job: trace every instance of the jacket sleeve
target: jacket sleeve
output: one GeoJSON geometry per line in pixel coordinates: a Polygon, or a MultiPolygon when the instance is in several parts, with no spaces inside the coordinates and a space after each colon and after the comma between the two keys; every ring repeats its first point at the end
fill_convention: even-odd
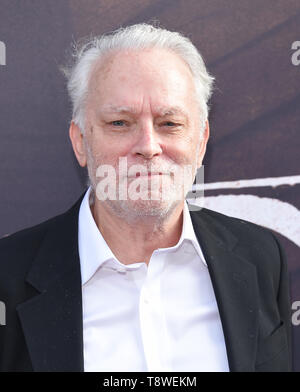
{"type": "Polygon", "coordinates": [[[278,247],[280,255],[281,265],[279,286],[277,296],[277,301],[281,319],[285,324],[286,328],[286,332],[288,344],[289,362],[288,368],[292,371],[292,337],[291,316],[292,318],[290,292],[289,277],[288,266],[285,252],[280,242],[276,236],[272,233],[278,247]]]}

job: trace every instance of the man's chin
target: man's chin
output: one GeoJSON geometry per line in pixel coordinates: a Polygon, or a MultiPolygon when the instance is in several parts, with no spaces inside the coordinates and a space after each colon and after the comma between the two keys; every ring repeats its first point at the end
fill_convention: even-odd
{"type": "Polygon", "coordinates": [[[113,201],[108,201],[111,208],[117,215],[121,216],[126,219],[131,220],[139,220],[143,219],[143,217],[147,218],[154,217],[162,218],[168,215],[180,202],[179,200],[117,200],[113,201]]]}

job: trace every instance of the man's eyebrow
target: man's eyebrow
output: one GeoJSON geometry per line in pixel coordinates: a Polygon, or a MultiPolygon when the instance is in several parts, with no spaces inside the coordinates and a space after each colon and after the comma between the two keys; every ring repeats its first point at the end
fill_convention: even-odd
{"type": "MultiPolygon", "coordinates": [[[[188,118],[188,116],[185,110],[178,106],[174,106],[172,107],[158,107],[154,109],[154,113],[162,117],[164,116],[173,115],[179,115],[177,114],[183,115],[188,118]]],[[[101,108],[101,111],[106,112],[122,113],[126,113],[137,114],[138,112],[135,108],[127,106],[106,105],[101,108]]]]}
{"type": "Polygon", "coordinates": [[[176,106],[172,106],[174,107],[164,107],[158,108],[156,112],[161,116],[176,115],[181,114],[179,115],[183,115],[187,117],[189,117],[188,116],[185,110],[180,107],[176,106]]]}
{"type": "Polygon", "coordinates": [[[106,105],[105,105],[101,107],[100,110],[104,112],[107,112],[112,113],[110,112],[119,113],[131,113],[136,114],[137,112],[134,108],[126,106],[125,106],[106,105]]]}

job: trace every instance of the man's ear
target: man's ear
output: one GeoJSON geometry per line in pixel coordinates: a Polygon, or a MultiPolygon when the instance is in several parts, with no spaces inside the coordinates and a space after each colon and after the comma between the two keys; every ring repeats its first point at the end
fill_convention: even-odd
{"type": "Polygon", "coordinates": [[[206,150],[207,143],[210,135],[210,131],[209,124],[208,120],[206,120],[205,127],[200,143],[197,162],[197,168],[200,168],[202,164],[202,163],[206,150]]]}
{"type": "Polygon", "coordinates": [[[80,165],[80,166],[85,167],[87,163],[87,161],[84,143],[83,139],[83,135],[81,132],[80,128],[72,121],[70,125],[69,131],[69,135],[72,145],[74,153],[80,165]]]}

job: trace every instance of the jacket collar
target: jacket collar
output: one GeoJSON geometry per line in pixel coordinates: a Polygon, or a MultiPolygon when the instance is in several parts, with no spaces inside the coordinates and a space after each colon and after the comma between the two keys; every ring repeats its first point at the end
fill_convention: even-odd
{"type": "MultiPolygon", "coordinates": [[[[73,207],[65,213],[51,220],[38,252],[28,273],[26,281],[38,290],[39,294],[18,305],[17,309],[33,366],[34,371],[83,371],[84,367],[83,352],[83,338],[81,276],[78,248],[78,214],[84,193],[73,207]]],[[[255,267],[241,256],[237,250],[238,239],[208,210],[204,208],[197,212],[191,212],[192,223],[208,266],[213,285],[222,323],[229,364],[230,371],[248,371],[254,370],[254,364],[258,323],[258,291],[255,267]]]]}

